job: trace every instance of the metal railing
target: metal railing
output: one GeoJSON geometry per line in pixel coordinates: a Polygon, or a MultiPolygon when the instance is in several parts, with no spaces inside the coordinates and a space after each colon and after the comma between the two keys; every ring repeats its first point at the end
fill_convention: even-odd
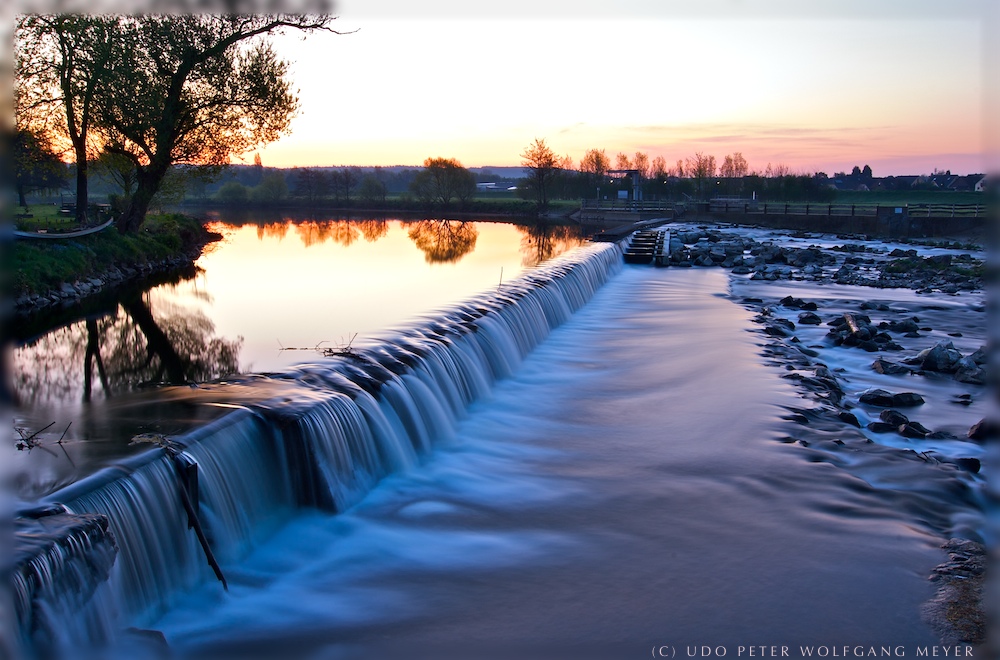
{"type": "Polygon", "coordinates": [[[638,201],[630,200],[605,200],[583,199],[581,202],[581,209],[586,210],[631,211],[639,212],[654,211],[674,211],[677,205],[673,202],[663,201],[654,201],[642,200],[638,201]]]}
{"type": "Polygon", "coordinates": [[[750,215],[794,215],[852,217],[859,216],[878,217],[883,215],[904,214],[909,217],[952,217],[977,218],[986,216],[986,206],[977,204],[905,204],[901,205],[883,204],[789,203],[767,203],[755,201],[738,201],[714,200],[709,203],[709,211],[715,213],[740,213],[750,215]]]}

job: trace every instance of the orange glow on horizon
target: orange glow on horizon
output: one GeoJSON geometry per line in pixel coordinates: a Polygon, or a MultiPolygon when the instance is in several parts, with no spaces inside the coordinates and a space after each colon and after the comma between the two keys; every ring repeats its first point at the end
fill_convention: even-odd
{"type": "Polygon", "coordinates": [[[672,163],[701,151],[722,160],[726,154],[741,152],[754,170],[781,163],[798,172],[849,170],[854,165],[870,164],[878,175],[928,173],[935,168],[969,173],[985,171],[983,26],[974,13],[964,17],[916,0],[908,12],[863,18],[870,13],[812,17],[807,8],[788,19],[673,18],[665,14],[560,20],[474,16],[417,21],[345,12],[342,27],[356,34],[277,38],[278,51],[289,60],[302,105],[291,134],[259,151],[269,166],[421,165],[426,157],[455,157],[468,167],[520,165],[519,153],[535,138],[544,138],[553,150],[578,162],[588,148],[604,148],[609,155],[641,151],[672,163]],[[514,44],[533,43],[529,50],[514,44]]]}

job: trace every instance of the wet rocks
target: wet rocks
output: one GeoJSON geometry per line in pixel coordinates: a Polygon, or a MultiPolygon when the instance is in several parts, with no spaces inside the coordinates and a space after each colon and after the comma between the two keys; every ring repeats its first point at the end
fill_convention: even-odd
{"type": "Polygon", "coordinates": [[[898,429],[899,434],[905,437],[917,439],[922,439],[931,433],[931,431],[918,422],[911,421],[899,426],[898,429]]]}
{"type": "Polygon", "coordinates": [[[920,352],[917,356],[921,368],[925,370],[946,373],[952,373],[956,371],[958,362],[963,357],[960,351],[957,350],[952,342],[948,341],[940,341],[933,347],[920,352]]]}
{"type": "Polygon", "coordinates": [[[923,405],[925,401],[919,394],[912,392],[904,392],[893,395],[893,405],[900,407],[913,407],[923,405]]]}
{"type": "Polygon", "coordinates": [[[866,404],[881,407],[912,407],[921,405],[925,402],[920,395],[912,392],[892,393],[882,389],[877,388],[873,388],[862,393],[859,398],[860,402],[866,404]]]}
{"type": "Polygon", "coordinates": [[[1000,423],[994,420],[984,418],[972,426],[966,435],[969,439],[978,441],[993,440],[1000,438],[1000,423]]]}
{"type": "Polygon", "coordinates": [[[867,426],[868,429],[876,433],[887,433],[896,431],[898,427],[888,423],[879,421],[872,421],[867,426]]]}
{"type": "Polygon", "coordinates": [[[972,358],[967,356],[960,359],[956,364],[956,368],[954,378],[960,382],[980,385],[985,384],[987,375],[985,369],[974,361],[972,358]]]}
{"type": "Polygon", "coordinates": [[[880,414],[880,420],[892,426],[897,428],[902,425],[909,423],[908,417],[898,411],[891,409],[885,409],[880,414]]]}
{"type": "Polygon", "coordinates": [[[892,320],[887,325],[887,329],[893,332],[904,334],[907,333],[916,333],[919,329],[919,319],[916,317],[912,317],[901,321],[892,320]]]}
{"type": "Polygon", "coordinates": [[[893,394],[885,390],[875,388],[867,391],[861,394],[858,400],[862,403],[876,406],[889,407],[893,406],[893,394]]]}
{"type": "Polygon", "coordinates": [[[959,467],[974,474],[979,474],[981,467],[981,463],[979,459],[973,458],[959,458],[955,460],[955,464],[959,467]]]}
{"type": "Polygon", "coordinates": [[[806,311],[801,313],[798,317],[799,323],[807,325],[818,325],[822,323],[822,319],[815,313],[811,311],[806,311]]]}
{"type": "Polygon", "coordinates": [[[810,301],[808,302],[792,296],[787,296],[779,301],[782,306],[809,311],[815,311],[819,308],[816,303],[810,301]]]}
{"type": "Polygon", "coordinates": [[[951,341],[940,341],[931,348],[925,349],[916,355],[903,359],[904,363],[916,366],[925,371],[949,374],[953,374],[955,379],[961,382],[979,385],[985,384],[987,376],[985,366],[988,358],[984,347],[967,356],[963,356],[951,341]]]}
{"type": "Polygon", "coordinates": [[[883,350],[902,350],[901,346],[893,341],[891,336],[875,327],[868,316],[860,314],[844,313],[842,317],[833,320],[827,323],[832,327],[828,334],[835,345],[856,346],[870,352],[877,352],[883,350]]]}
{"type": "Polygon", "coordinates": [[[911,373],[909,368],[882,358],[878,358],[872,363],[871,367],[875,372],[886,375],[899,375],[911,373]]]}
{"type": "Polygon", "coordinates": [[[848,411],[840,411],[838,414],[838,418],[847,423],[853,426],[860,428],[861,426],[860,422],[856,416],[856,415],[848,411]]]}

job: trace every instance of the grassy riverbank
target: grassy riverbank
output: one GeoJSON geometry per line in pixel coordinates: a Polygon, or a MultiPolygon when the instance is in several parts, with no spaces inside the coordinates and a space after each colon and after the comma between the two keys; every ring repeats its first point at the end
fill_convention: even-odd
{"type": "Polygon", "coordinates": [[[15,297],[32,294],[41,294],[58,288],[63,284],[100,276],[112,268],[132,267],[155,263],[193,252],[213,239],[214,235],[207,231],[198,219],[180,214],[163,214],[149,217],[137,235],[122,235],[112,227],[98,233],[74,239],[16,240],[8,248],[5,260],[9,265],[8,273],[10,290],[15,297]]]}

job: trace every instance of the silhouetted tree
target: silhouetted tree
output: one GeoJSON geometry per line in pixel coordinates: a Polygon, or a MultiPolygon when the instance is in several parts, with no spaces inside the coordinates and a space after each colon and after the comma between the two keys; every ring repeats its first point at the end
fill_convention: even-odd
{"type": "Polygon", "coordinates": [[[136,189],[118,222],[119,232],[137,232],[172,163],[224,164],[230,155],[272,141],[286,131],[298,102],[287,80],[287,63],[279,59],[265,39],[269,35],[288,28],[302,31],[329,30],[330,16],[235,14],[151,14],[104,16],[30,16],[19,18],[17,36],[17,76],[33,82],[41,97],[62,102],[66,117],[65,126],[76,153],[78,184],[78,214],[86,204],[86,170],[88,141],[94,136],[105,149],[132,159],[137,173],[136,189]]]}
{"type": "Polygon", "coordinates": [[[361,199],[368,204],[384,203],[386,198],[386,185],[373,174],[368,174],[362,180],[359,186],[358,192],[361,199]]]}
{"type": "Polygon", "coordinates": [[[579,170],[586,180],[587,190],[587,197],[591,190],[599,190],[599,187],[604,183],[607,171],[610,169],[610,162],[603,149],[590,149],[585,154],[580,163],[579,170]]]}
{"type": "Polygon", "coordinates": [[[216,194],[216,198],[220,201],[227,204],[244,204],[248,199],[248,195],[247,188],[238,182],[234,181],[229,181],[221,186],[219,190],[216,194]]]}
{"type": "Polygon", "coordinates": [[[10,160],[5,162],[4,166],[9,166],[12,171],[8,173],[8,179],[13,181],[18,197],[18,205],[27,206],[26,196],[35,191],[57,189],[66,184],[67,174],[65,165],[42,136],[27,130],[16,130],[10,140],[10,160]]]}
{"type": "Polygon", "coordinates": [[[706,182],[710,179],[714,178],[716,170],[716,164],[715,157],[710,155],[704,155],[699,151],[693,158],[687,160],[685,164],[685,174],[694,180],[700,197],[704,198],[706,190],[706,182]]]}
{"type": "Polygon", "coordinates": [[[88,166],[92,127],[96,123],[97,105],[101,97],[108,94],[109,70],[113,56],[116,19],[97,15],[27,15],[18,16],[15,31],[15,118],[18,126],[46,123],[48,114],[59,108],[63,120],[57,123],[71,143],[76,165],[76,221],[85,223],[89,197],[88,184],[88,166]]]}
{"type": "Polygon", "coordinates": [[[311,204],[314,204],[324,197],[329,190],[330,186],[330,181],[323,170],[315,170],[307,167],[300,169],[296,168],[293,175],[295,183],[295,193],[298,197],[302,197],[311,204]]]}
{"type": "Polygon", "coordinates": [[[731,155],[727,155],[724,160],[719,172],[721,177],[726,179],[726,185],[728,193],[737,192],[742,188],[742,179],[747,175],[749,168],[747,162],[739,151],[731,155]]]}
{"type": "Polygon", "coordinates": [[[546,145],[545,140],[536,138],[521,154],[522,164],[528,171],[527,184],[540,209],[546,209],[549,199],[549,185],[557,173],[560,160],[558,156],[546,145]]]}
{"type": "Polygon", "coordinates": [[[429,158],[424,162],[425,167],[414,178],[410,186],[410,191],[421,201],[428,204],[438,203],[447,206],[453,198],[467,199],[473,195],[476,189],[474,176],[455,159],[435,158],[429,158]]]}
{"type": "Polygon", "coordinates": [[[273,170],[265,173],[260,183],[249,191],[249,197],[252,202],[266,204],[274,204],[284,200],[287,196],[288,190],[284,173],[279,170],[273,170]]]}

